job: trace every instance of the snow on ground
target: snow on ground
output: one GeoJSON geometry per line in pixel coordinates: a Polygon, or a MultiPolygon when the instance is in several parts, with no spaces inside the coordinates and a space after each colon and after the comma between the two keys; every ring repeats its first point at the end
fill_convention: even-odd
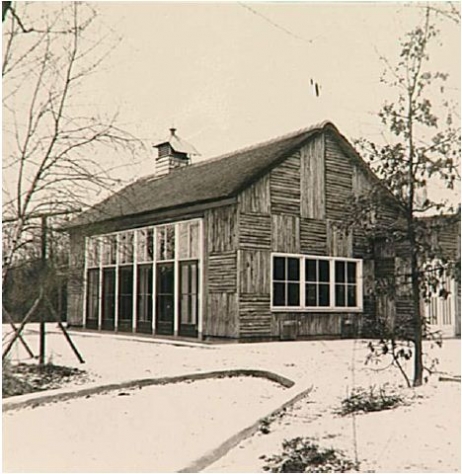
{"type": "Polygon", "coordinates": [[[281,394],[285,389],[267,380],[247,377],[197,381],[121,391],[26,409],[5,413],[3,417],[3,470],[10,472],[175,472],[193,462],[204,449],[213,449],[218,439],[224,441],[245,425],[250,412],[252,416],[265,415],[265,401],[281,394]]]}
{"type": "MultiPolygon", "coordinates": [[[[209,472],[259,472],[262,467],[261,454],[271,455],[279,452],[282,440],[298,435],[314,436],[346,451],[354,458],[352,417],[342,418],[331,414],[353,387],[379,386],[384,384],[403,385],[403,379],[397,370],[380,370],[383,366],[364,365],[368,352],[365,341],[355,340],[278,342],[268,343],[207,345],[171,345],[148,338],[121,337],[109,334],[72,333],[72,337],[87,362],[83,366],[78,363],[63,337],[50,325],[52,332],[47,338],[47,353],[55,364],[74,366],[88,370],[96,382],[105,383],[150,377],[167,376],[222,369],[247,368],[269,370],[294,380],[300,391],[312,385],[314,390],[307,400],[298,403],[290,414],[271,425],[271,433],[265,436],[259,434],[242,443],[210,468],[209,472]]],[[[411,405],[380,413],[355,416],[357,453],[364,469],[386,472],[422,471],[443,472],[454,472],[460,469],[460,385],[452,382],[439,382],[437,374],[430,379],[429,384],[416,392],[423,398],[417,398],[411,405]]],[[[438,358],[441,372],[460,376],[460,340],[445,340],[442,349],[426,344],[426,350],[432,358],[438,358]]],[[[247,405],[254,399],[253,390],[246,391],[247,398],[237,402],[237,409],[248,415],[247,405]]],[[[36,351],[38,337],[31,325],[26,338],[36,351]]],[[[150,450],[150,446],[129,438],[130,449],[150,450]]],[[[213,445],[196,445],[196,459],[206,453],[213,445]]],[[[21,360],[24,356],[24,350],[18,345],[11,355],[21,360]]],[[[206,418],[206,404],[197,408],[198,419],[206,418]]],[[[233,413],[222,424],[238,420],[233,413]]],[[[177,419],[172,428],[181,429],[181,420],[177,419]]],[[[244,419],[235,432],[247,426],[244,419]]],[[[60,405],[52,405],[49,409],[53,412],[60,405]]],[[[210,388],[219,381],[208,381],[210,388]]],[[[13,418],[20,415],[20,411],[11,413],[13,418]]],[[[412,365],[407,370],[412,376],[412,365]]]]}
{"type": "Polygon", "coordinates": [[[437,386],[424,387],[417,391],[417,395],[410,405],[386,411],[342,417],[333,412],[339,406],[319,401],[303,400],[294,405],[284,417],[273,422],[267,435],[259,433],[242,442],[221,459],[207,468],[204,472],[263,472],[264,461],[261,456],[270,456],[281,452],[282,441],[300,436],[312,438],[323,448],[333,448],[343,451],[351,460],[359,460],[362,472],[460,472],[460,384],[443,382],[437,386]]]}

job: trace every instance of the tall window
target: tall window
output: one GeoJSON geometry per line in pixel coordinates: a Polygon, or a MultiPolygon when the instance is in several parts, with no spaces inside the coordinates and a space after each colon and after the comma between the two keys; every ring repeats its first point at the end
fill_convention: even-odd
{"type": "Polygon", "coordinates": [[[98,326],[98,319],[99,291],[100,287],[99,274],[99,269],[93,269],[88,269],[87,278],[87,312],[86,327],[90,329],[96,329],[98,326]]]}
{"type": "Polygon", "coordinates": [[[277,309],[292,308],[314,310],[318,309],[325,310],[353,310],[358,311],[362,310],[362,289],[361,285],[362,271],[362,261],[357,259],[346,259],[330,257],[319,257],[298,255],[273,255],[272,296],[272,308],[277,309]]]}
{"type": "Polygon", "coordinates": [[[201,266],[201,219],[192,220],[134,229],[86,238],[85,250],[87,285],[86,283],[85,322],[87,327],[97,328],[100,322],[102,329],[109,330],[135,331],[147,333],[172,334],[177,330],[181,334],[189,336],[196,335],[199,327],[200,312],[199,301],[201,266]]]}

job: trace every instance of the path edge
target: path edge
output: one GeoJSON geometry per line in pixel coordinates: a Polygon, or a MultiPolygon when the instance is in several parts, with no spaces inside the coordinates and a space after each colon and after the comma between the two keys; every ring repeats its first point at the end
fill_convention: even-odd
{"type": "Polygon", "coordinates": [[[8,398],[2,400],[2,413],[14,410],[30,407],[35,407],[51,403],[64,401],[93,395],[106,393],[117,390],[123,389],[140,388],[155,385],[161,385],[214,378],[249,377],[255,377],[267,379],[280,385],[286,388],[291,388],[295,382],[276,373],[264,370],[254,369],[231,369],[206,372],[202,372],[165,377],[139,379],[116,383],[80,388],[75,387],[48,391],[44,392],[37,392],[8,398]]]}
{"type": "Polygon", "coordinates": [[[263,420],[274,417],[281,413],[285,409],[293,405],[300,400],[308,396],[312,391],[314,387],[310,386],[309,388],[306,388],[272,411],[265,416],[261,417],[250,425],[233,435],[217,447],[213,449],[190,464],[186,467],[178,471],[180,473],[198,473],[205,469],[223,457],[241,442],[256,433],[259,429],[263,420]]]}

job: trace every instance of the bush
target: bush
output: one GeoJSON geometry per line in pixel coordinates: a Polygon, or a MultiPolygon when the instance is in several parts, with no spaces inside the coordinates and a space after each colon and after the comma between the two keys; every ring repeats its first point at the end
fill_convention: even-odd
{"type": "Polygon", "coordinates": [[[342,400],[339,414],[343,416],[355,413],[364,413],[373,412],[391,409],[402,404],[404,401],[402,397],[398,394],[393,392],[387,392],[384,387],[377,388],[373,386],[368,389],[358,388],[353,390],[350,396],[342,400]]]}
{"type": "Polygon", "coordinates": [[[321,448],[309,438],[298,437],[293,439],[284,441],[282,447],[284,451],[280,454],[269,457],[264,456],[266,463],[263,468],[265,471],[274,472],[288,472],[292,473],[305,472],[312,473],[317,472],[321,473],[328,472],[353,472],[357,471],[358,467],[355,463],[345,457],[343,453],[337,451],[332,448],[326,449],[321,448]]]}

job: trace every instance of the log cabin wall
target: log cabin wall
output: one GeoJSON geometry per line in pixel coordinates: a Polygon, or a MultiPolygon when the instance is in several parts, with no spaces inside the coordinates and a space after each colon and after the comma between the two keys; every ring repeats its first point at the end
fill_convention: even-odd
{"type": "Polygon", "coordinates": [[[271,253],[275,252],[327,256],[363,258],[364,285],[363,314],[374,315],[376,306],[373,296],[375,270],[372,251],[365,236],[357,232],[345,233],[338,224],[344,217],[345,205],[353,194],[371,186],[369,177],[347,157],[330,133],[324,133],[311,140],[239,195],[238,202],[238,260],[239,336],[240,340],[280,338],[284,322],[296,321],[299,337],[343,336],[345,321],[352,321],[357,331],[361,328],[362,316],[357,313],[343,312],[295,312],[271,311],[271,253]]]}
{"type": "Polygon", "coordinates": [[[205,240],[204,265],[204,281],[205,285],[204,292],[205,300],[203,330],[204,337],[237,338],[239,329],[238,323],[237,262],[237,244],[238,234],[236,205],[231,205],[205,211],[204,218],[204,236],[205,240]]]}
{"type": "Polygon", "coordinates": [[[84,273],[85,259],[85,236],[79,233],[72,233],[70,236],[70,254],[69,271],[67,287],[67,320],[69,325],[76,327],[83,326],[84,302],[84,293],[85,277],[84,273]]]}

